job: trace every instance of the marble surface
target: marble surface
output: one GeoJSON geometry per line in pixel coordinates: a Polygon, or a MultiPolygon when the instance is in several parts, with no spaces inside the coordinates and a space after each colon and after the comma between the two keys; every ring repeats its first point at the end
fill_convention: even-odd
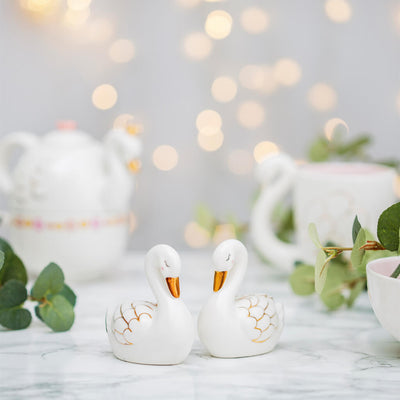
{"type": "MultiPolygon", "coordinates": [[[[363,294],[352,310],[344,309],[334,313],[326,312],[315,297],[299,298],[292,294],[286,279],[276,271],[260,264],[252,257],[243,293],[266,292],[285,303],[286,325],[279,345],[272,353],[256,357],[240,359],[213,359],[196,339],[192,352],[184,364],[169,367],[137,365],[122,362],[113,357],[104,328],[104,313],[109,303],[128,298],[153,299],[144,277],[142,254],[130,254],[109,278],[95,283],[73,285],[78,297],[75,323],[71,331],[64,333],[53,333],[36,318],[28,330],[13,332],[0,330],[0,399],[42,399],[46,398],[69,399],[120,399],[124,398],[147,399],[268,399],[330,398],[351,399],[399,399],[400,345],[380,327],[369,305],[367,295],[363,294]]],[[[211,288],[210,254],[190,252],[182,254],[184,271],[181,280],[181,293],[189,308],[197,315],[211,288]]]]}

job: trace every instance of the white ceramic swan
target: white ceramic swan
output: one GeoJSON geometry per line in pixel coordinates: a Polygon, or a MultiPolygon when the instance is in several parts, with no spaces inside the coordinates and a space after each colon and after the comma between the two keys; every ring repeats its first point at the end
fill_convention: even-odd
{"type": "Polygon", "coordinates": [[[215,270],[213,292],[200,312],[198,323],[198,331],[200,339],[213,356],[225,358],[243,357],[262,354],[273,350],[279,339],[283,326],[283,308],[281,304],[275,302],[272,297],[263,294],[249,295],[234,299],[245,274],[248,260],[247,250],[241,242],[236,240],[226,240],[217,247],[213,255],[213,261],[215,270]]]}
{"type": "Polygon", "coordinates": [[[106,320],[106,327],[113,353],[118,358],[125,361],[144,364],[172,365],[183,362],[191,350],[194,338],[194,326],[192,317],[184,303],[180,298],[179,279],[181,264],[179,255],[172,247],[165,245],[156,245],[147,253],[145,261],[145,269],[148,281],[157,300],[157,304],[146,301],[139,301],[127,302],[119,305],[114,309],[107,313],[106,320]]]}

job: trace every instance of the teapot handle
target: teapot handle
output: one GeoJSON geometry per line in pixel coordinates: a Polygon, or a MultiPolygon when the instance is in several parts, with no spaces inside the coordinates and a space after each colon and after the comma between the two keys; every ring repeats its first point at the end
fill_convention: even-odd
{"type": "Polygon", "coordinates": [[[272,219],[275,208],[292,189],[297,169],[295,163],[288,155],[282,154],[277,154],[269,157],[262,162],[256,171],[256,175],[259,181],[262,186],[260,194],[253,207],[251,215],[250,228],[253,244],[263,257],[274,264],[287,271],[291,270],[296,260],[299,259],[301,249],[295,244],[286,243],[278,239],[273,229],[272,219]]]}
{"type": "Polygon", "coordinates": [[[15,150],[19,149],[23,151],[31,147],[36,143],[38,139],[34,134],[27,132],[15,132],[8,135],[1,140],[0,141],[0,190],[7,194],[12,190],[13,185],[10,168],[10,162],[15,150]]]}

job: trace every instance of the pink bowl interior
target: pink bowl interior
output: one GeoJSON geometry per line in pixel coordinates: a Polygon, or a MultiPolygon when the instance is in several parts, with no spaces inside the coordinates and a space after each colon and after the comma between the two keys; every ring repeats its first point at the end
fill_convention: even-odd
{"type": "Polygon", "coordinates": [[[394,271],[400,263],[400,257],[395,257],[397,258],[385,258],[375,261],[371,262],[370,267],[371,270],[381,275],[389,277],[394,271]]]}

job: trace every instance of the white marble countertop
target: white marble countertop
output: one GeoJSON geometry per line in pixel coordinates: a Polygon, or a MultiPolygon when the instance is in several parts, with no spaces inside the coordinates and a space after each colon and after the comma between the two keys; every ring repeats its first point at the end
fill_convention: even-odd
{"type": "MultiPolygon", "coordinates": [[[[253,256],[242,293],[266,292],[285,303],[286,324],[279,346],[271,353],[256,357],[240,359],[217,359],[210,356],[197,339],[186,362],[177,366],[150,366],[131,364],[117,360],[111,352],[104,327],[104,313],[107,306],[125,298],[153,299],[144,277],[143,255],[130,254],[110,278],[95,283],[72,285],[77,294],[76,321],[71,331],[64,333],[53,333],[34,317],[32,325],[26,330],[13,332],[0,330],[0,399],[9,399],[120,399],[124,398],[147,399],[284,399],[329,398],[352,399],[399,399],[400,367],[400,345],[380,327],[370,307],[365,292],[351,310],[344,309],[334,313],[327,312],[314,297],[300,298],[292,294],[287,281],[275,271],[258,263],[253,256]]],[[[209,253],[183,253],[183,274],[181,278],[181,294],[193,314],[197,315],[212,286],[212,276],[209,253]]]]}

